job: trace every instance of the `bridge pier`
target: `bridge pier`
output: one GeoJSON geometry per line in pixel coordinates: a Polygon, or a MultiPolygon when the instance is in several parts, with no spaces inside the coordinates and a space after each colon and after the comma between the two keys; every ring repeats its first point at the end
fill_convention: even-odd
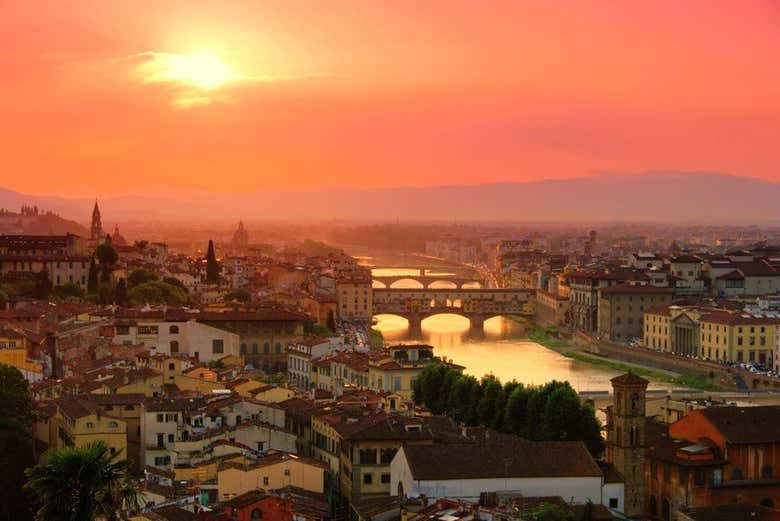
{"type": "Polygon", "coordinates": [[[484,324],[485,320],[484,316],[480,315],[473,315],[469,318],[470,326],[473,331],[484,331],[484,324]]]}
{"type": "Polygon", "coordinates": [[[409,324],[408,328],[410,333],[413,335],[418,335],[422,333],[422,326],[421,328],[422,319],[420,316],[415,314],[416,315],[410,315],[406,316],[409,324]]]}

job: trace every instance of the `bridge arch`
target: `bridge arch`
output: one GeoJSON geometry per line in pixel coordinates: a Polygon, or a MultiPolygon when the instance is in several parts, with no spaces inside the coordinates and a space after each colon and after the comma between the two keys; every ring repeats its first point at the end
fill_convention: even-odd
{"type": "Polygon", "coordinates": [[[445,277],[440,279],[434,280],[428,283],[425,287],[429,289],[459,289],[459,284],[452,280],[447,280],[445,277]]]}
{"type": "Polygon", "coordinates": [[[423,283],[422,283],[413,276],[408,276],[410,277],[405,277],[396,279],[391,282],[389,288],[392,289],[402,289],[397,285],[400,283],[409,284],[407,283],[411,282],[415,284],[414,289],[424,289],[425,287],[423,283]]]}
{"type": "Polygon", "coordinates": [[[374,288],[383,289],[387,289],[387,284],[384,282],[380,280],[373,279],[372,282],[372,287],[374,288]]]}

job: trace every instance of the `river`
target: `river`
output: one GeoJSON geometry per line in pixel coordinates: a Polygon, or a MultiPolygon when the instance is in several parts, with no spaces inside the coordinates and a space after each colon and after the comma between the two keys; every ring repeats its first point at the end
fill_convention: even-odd
{"type": "MultiPolygon", "coordinates": [[[[509,318],[497,317],[485,322],[484,333],[477,337],[470,331],[468,319],[457,315],[443,314],[431,317],[423,321],[421,331],[414,335],[410,332],[406,319],[393,315],[378,315],[376,327],[388,342],[402,342],[421,341],[434,346],[434,353],[466,367],[466,372],[477,377],[491,373],[503,381],[516,380],[525,384],[540,385],[552,380],[568,380],[577,391],[596,391],[611,390],[610,379],[621,373],[603,367],[573,360],[528,339],[523,325],[509,318]]],[[[394,268],[377,271],[376,275],[413,275],[415,271],[394,268]]],[[[420,287],[419,283],[409,280],[400,280],[392,286],[409,288],[420,287]]],[[[651,382],[650,389],[668,389],[670,384],[651,382]]]]}

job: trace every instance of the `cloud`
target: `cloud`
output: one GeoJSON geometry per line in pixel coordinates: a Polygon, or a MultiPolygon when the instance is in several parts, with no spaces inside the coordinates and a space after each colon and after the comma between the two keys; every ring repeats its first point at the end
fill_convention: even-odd
{"type": "Polygon", "coordinates": [[[223,93],[226,88],[239,84],[289,81],[328,76],[323,74],[283,75],[266,74],[262,75],[246,75],[237,71],[213,53],[201,53],[189,55],[152,51],[132,55],[128,57],[132,70],[138,81],[145,84],[161,84],[169,86],[172,90],[172,106],[179,108],[186,108],[207,105],[217,100],[231,100],[223,93]]]}

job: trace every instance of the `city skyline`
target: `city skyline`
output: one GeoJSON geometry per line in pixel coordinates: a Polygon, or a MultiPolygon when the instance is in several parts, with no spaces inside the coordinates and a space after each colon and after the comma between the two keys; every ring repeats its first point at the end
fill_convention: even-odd
{"type": "Polygon", "coordinates": [[[780,75],[771,58],[780,50],[779,9],[771,3],[657,2],[653,4],[582,2],[572,9],[532,2],[494,2],[475,10],[469,2],[392,3],[341,2],[325,5],[302,2],[165,4],[138,2],[119,9],[97,2],[42,7],[35,2],[9,4],[0,26],[5,37],[1,56],[6,80],[0,87],[0,107],[6,116],[0,127],[1,186],[31,194],[76,197],[305,189],[414,187],[581,178],[605,173],[636,174],[649,171],[714,172],[778,181],[774,151],[780,123],[780,75]],[[69,180],[52,191],[51,182],[64,176],[69,180]]]}

